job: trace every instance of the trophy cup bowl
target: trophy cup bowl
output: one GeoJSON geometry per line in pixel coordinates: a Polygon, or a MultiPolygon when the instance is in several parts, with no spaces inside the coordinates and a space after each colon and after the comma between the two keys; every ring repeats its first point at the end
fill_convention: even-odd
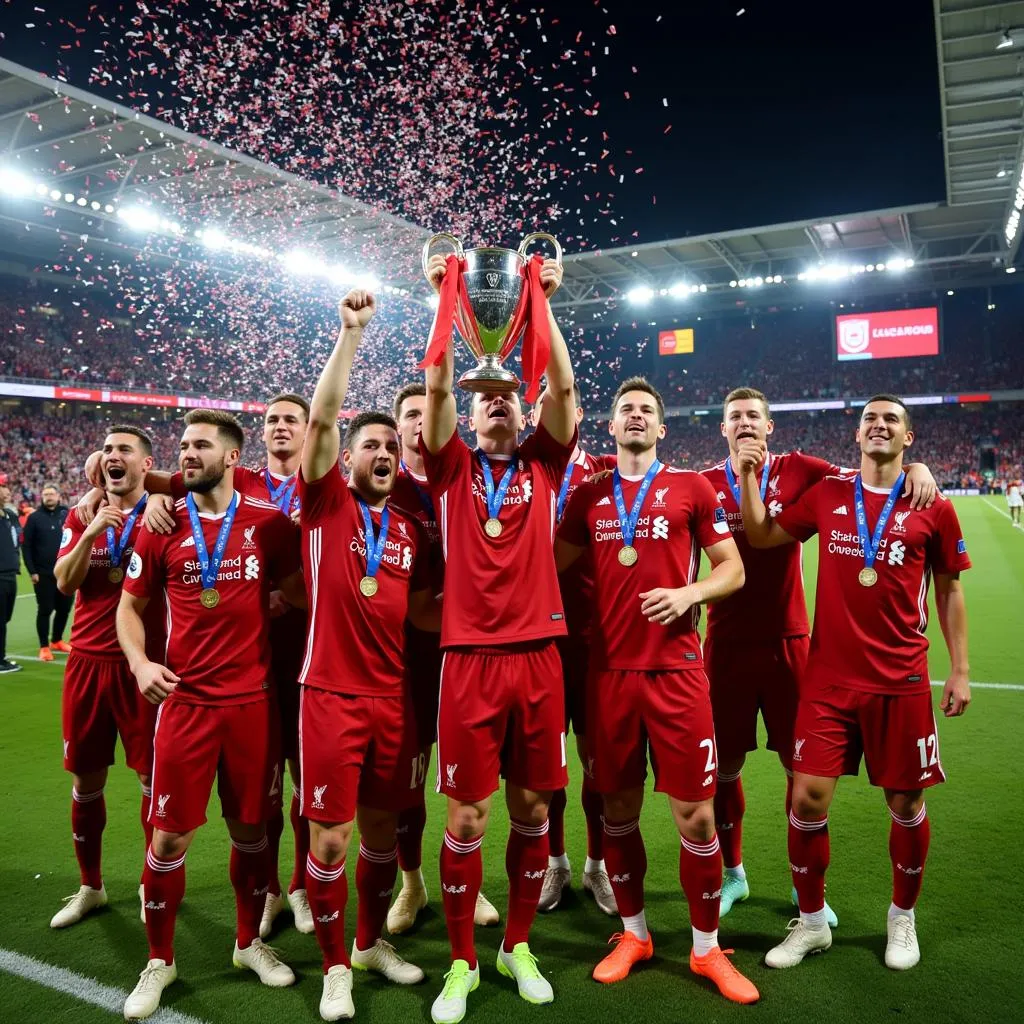
{"type": "Polygon", "coordinates": [[[425,273],[434,245],[445,241],[460,260],[465,291],[460,290],[456,303],[455,323],[467,347],[477,359],[477,366],[460,376],[458,384],[464,390],[480,393],[518,391],[521,382],[516,374],[501,365],[515,347],[526,326],[527,291],[524,272],[530,245],[537,240],[549,241],[554,247],[558,264],[562,263],[562,250],[556,238],[548,233],[536,232],[525,236],[518,250],[496,247],[483,247],[464,250],[460,240],[450,233],[437,233],[425,243],[422,253],[422,265],[425,273]]]}

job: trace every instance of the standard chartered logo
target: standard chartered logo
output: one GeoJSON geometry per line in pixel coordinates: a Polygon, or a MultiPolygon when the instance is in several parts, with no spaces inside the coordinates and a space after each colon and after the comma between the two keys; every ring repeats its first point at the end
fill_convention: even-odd
{"type": "Polygon", "coordinates": [[[245,560],[245,573],[244,578],[247,580],[254,580],[259,578],[260,564],[256,555],[249,555],[245,560]]]}
{"type": "Polygon", "coordinates": [[[652,522],[652,538],[663,539],[668,539],[669,525],[668,520],[663,516],[657,516],[652,522]]]}
{"type": "Polygon", "coordinates": [[[904,560],[906,553],[906,549],[904,543],[898,540],[894,540],[891,545],[888,552],[888,564],[894,566],[898,565],[902,567],[904,560]]]}

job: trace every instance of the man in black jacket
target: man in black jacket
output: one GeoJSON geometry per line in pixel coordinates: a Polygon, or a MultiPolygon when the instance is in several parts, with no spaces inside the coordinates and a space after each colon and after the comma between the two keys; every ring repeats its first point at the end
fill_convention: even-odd
{"type": "Polygon", "coordinates": [[[68,508],[60,503],[60,491],[54,484],[46,484],[42,490],[42,504],[28,518],[25,525],[23,543],[23,557],[35,590],[37,605],[36,627],[40,646],[39,658],[43,661],[53,661],[53,651],[70,652],[71,646],[62,640],[72,604],[72,598],[62,594],[57,589],[54,568],[61,543],[63,527],[68,508]],[[53,619],[51,633],[51,615],[53,619]]]}
{"type": "Polygon", "coordinates": [[[9,506],[11,495],[6,474],[0,474],[0,674],[4,674],[19,671],[22,666],[6,658],[6,642],[7,626],[13,614],[17,595],[17,577],[20,572],[20,525],[15,510],[9,506]]]}

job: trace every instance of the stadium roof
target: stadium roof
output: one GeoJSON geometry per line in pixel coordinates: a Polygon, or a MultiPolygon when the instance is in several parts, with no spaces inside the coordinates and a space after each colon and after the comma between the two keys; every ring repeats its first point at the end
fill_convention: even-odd
{"type": "Polygon", "coordinates": [[[393,284],[421,284],[418,253],[427,232],[415,225],[342,194],[176,128],[164,122],[0,58],[0,162],[9,174],[0,193],[0,249],[14,256],[42,261],[54,255],[54,234],[85,235],[97,246],[136,252],[143,245],[139,230],[166,235],[177,256],[187,259],[190,247],[203,244],[194,232],[216,226],[220,234],[213,236],[218,249],[231,250],[225,239],[240,239],[272,256],[298,246],[308,247],[319,263],[342,264],[354,273],[374,275],[393,284]],[[405,270],[369,265],[369,255],[389,252],[409,254],[405,270]],[[166,223],[123,217],[146,208],[166,223]]]}

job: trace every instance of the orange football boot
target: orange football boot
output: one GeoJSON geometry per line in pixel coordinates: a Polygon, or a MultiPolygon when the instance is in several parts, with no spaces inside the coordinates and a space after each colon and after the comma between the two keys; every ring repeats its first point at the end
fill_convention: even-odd
{"type": "Polygon", "coordinates": [[[72,647],[70,643],[61,640],[50,644],[50,650],[53,651],[68,654],[72,652],[72,647]]]}
{"type": "Polygon", "coordinates": [[[651,959],[654,953],[653,936],[649,933],[647,940],[642,940],[629,931],[615,934],[607,941],[618,943],[615,947],[594,969],[592,975],[595,980],[607,984],[624,980],[636,963],[651,959]]]}
{"type": "Polygon", "coordinates": [[[734,1002],[751,1005],[759,1000],[759,992],[752,982],[742,975],[726,956],[734,950],[723,950],[717,946],[707,954],[698,958],[691,948],[689,964],[691,971],[712,981],[724,997],[734,1002]]]}
{"type": "Polygon", "coordinates": [[[44,646],[39,649],[39,660],[42,662],[53,662],[55,659],[50,647],[44,646]]]}

